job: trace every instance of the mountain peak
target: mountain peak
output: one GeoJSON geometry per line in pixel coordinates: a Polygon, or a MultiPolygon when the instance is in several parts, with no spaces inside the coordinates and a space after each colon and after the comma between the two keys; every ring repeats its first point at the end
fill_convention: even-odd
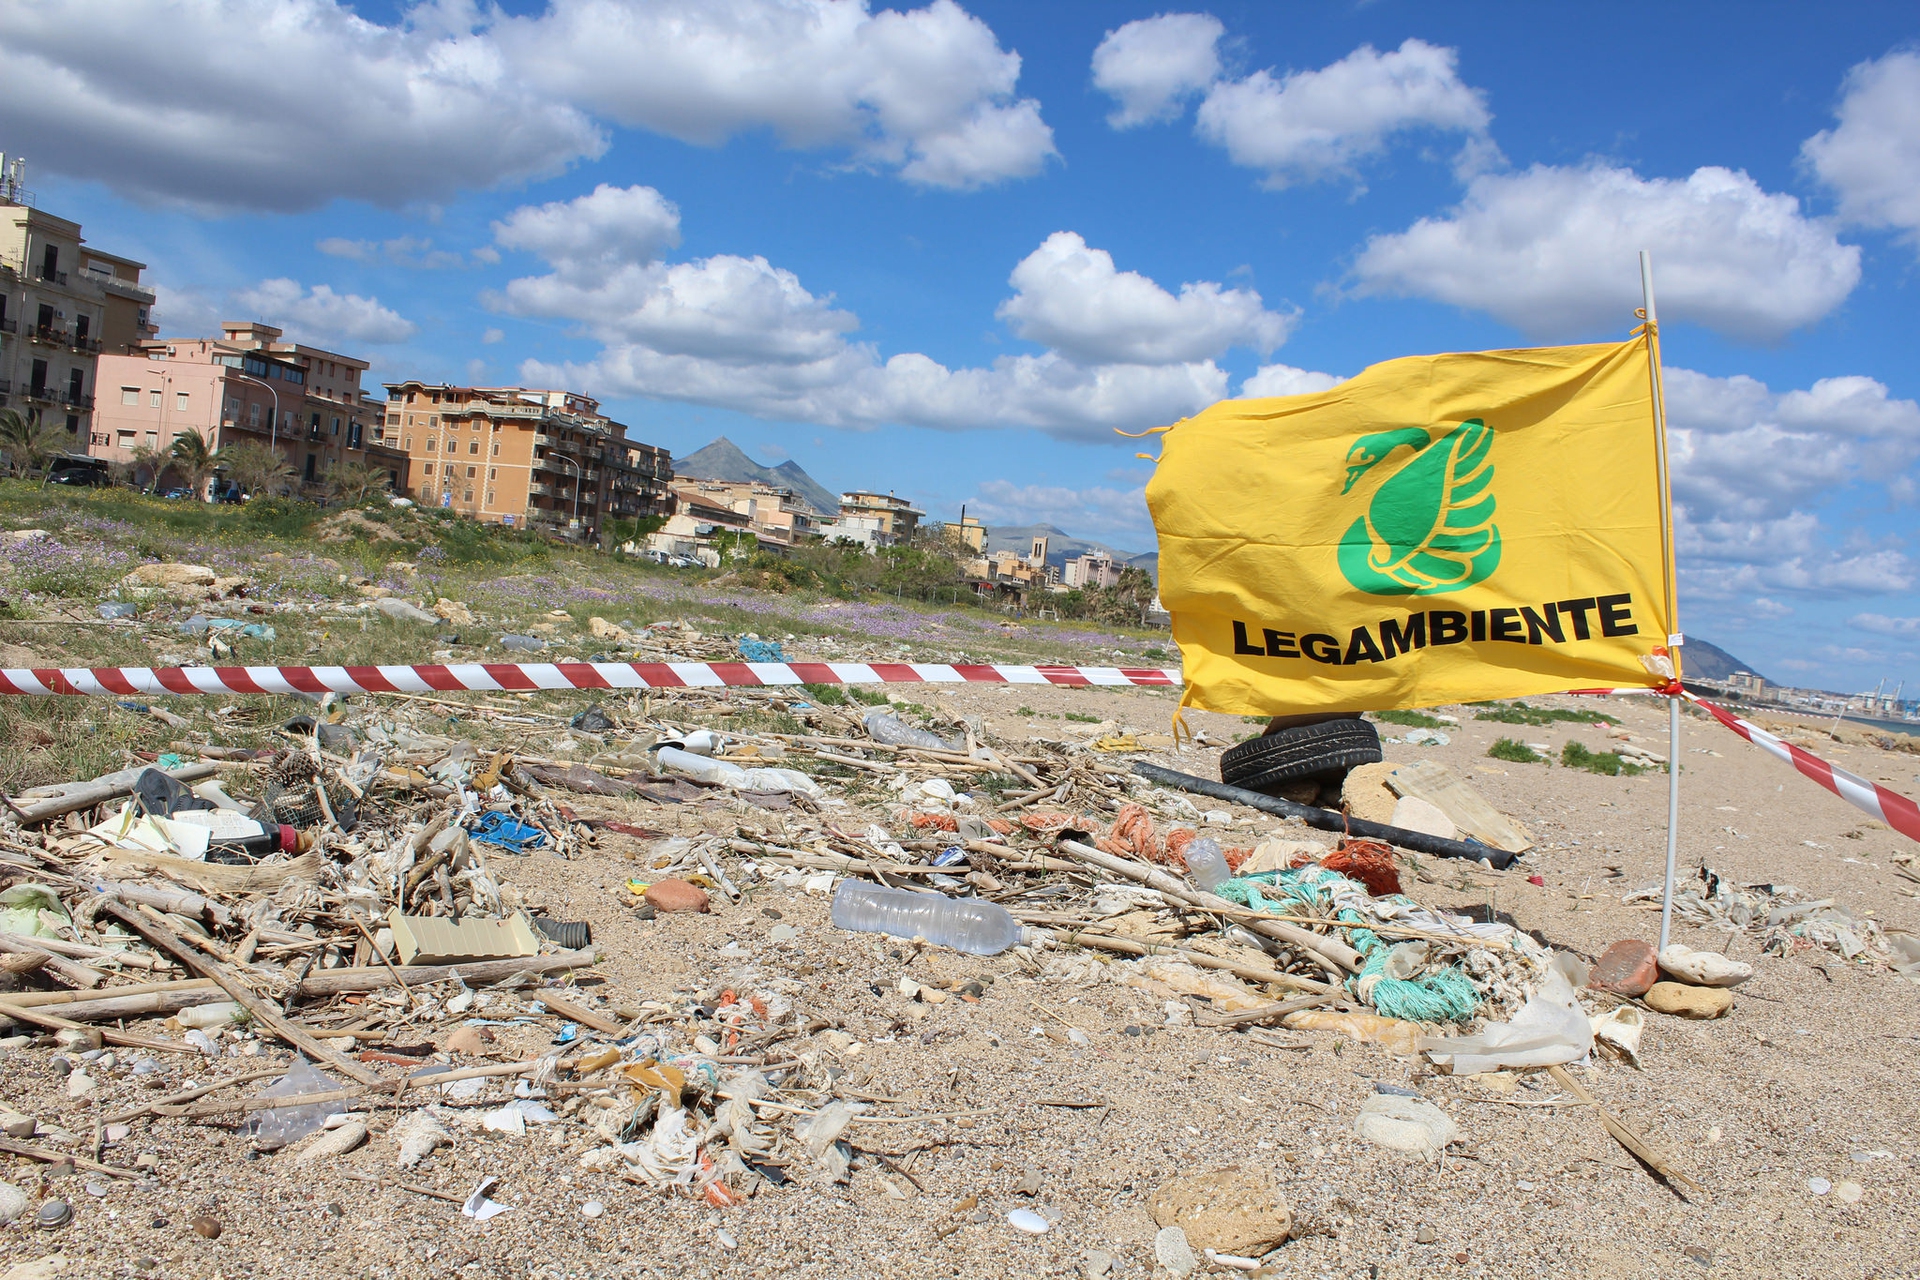
{"type": "Polygon", "coordinates": [[[838,496],[815,481],[795,460],[788,459],[777,467],[768,467],[753,460],[727,437],[721,436],[690,455],[674,461],[674,474],[691,478],[744,483],[754,482],[792,490],[802,502],[824,516],[837,515],[839,508],[838,496]]]}

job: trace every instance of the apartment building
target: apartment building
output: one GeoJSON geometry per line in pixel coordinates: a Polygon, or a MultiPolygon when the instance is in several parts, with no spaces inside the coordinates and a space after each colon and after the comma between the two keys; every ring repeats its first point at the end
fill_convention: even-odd
{"type": "MultiPolygon", "coordinates": [[[[875,520],[884,539],[882,545],[910,543],[927,513],[912,508],[910,502],[891,493],[884,494],[866,491],[854,491],[841,494],[841,521],[875,520]]],[[[837,536],[830,526],[823,526],[823,532],[830,538],[837,536]]]]}
{"type": "Polygon", "coordinates": [[[294,474],[291,490],[312,498],[324,493],[330,471],[346,463],[365,463],[388,473],[390,487],[403,492],[408,480],[407,459],[379,438],[380,404],[369,400],[361,383],[369,362],[352,356],[282,340],[283,330],[257,322],[227,322],[219,338],[149,339],[134,343],[130,354],[99,356],[99,393],[88,451],[112,463],[132,463],[136,448],[165,449],[179,433],[196,432],[216,451],[243,440],[255,440],[277,450],[294,474]]]}
{"type": "Polygon", "coordinates": [[[1096,552],[1088,552],[1064,561],[1063,584],[1069,588],[1092,589],[1110,588],[1118,585],[1121,571],[1109,554],[1096,552]]]}
{"type": "Polygon", "coordinates": [[[412,461],[410,493],[421,504],[455,510],[481,521],[548,530],[595,541],[605,520],[646,518],[671,514],[671,456],[667,450],[627,439],[625,426],[601,414],[596,400],[573,392],[512,387],[481,388],[409,381],[388,384],[383,439],[412,461]]]}
{"type": "Polygon", "coordinates": [[[85,452],[96,399],[97,361],[103,351],[118,352],[153,335],[149,317],[155,294],[139,282],[144,264],[87,246],[80,225],[37,209],[23,185],[23,163],[0,155],[0,408],[12,408],[31,421],[60,423],[71,436],[70,452],[85,452]]]}
{"type": "Polygon", "coordinates": [[[746,527],[761,545],[783,550],[816,535],[821,522],[817,514],[795,490],[756,481],[730,481],[677,477],[671,483],[676,515],[722,507],[746,518],[746,527]]]}

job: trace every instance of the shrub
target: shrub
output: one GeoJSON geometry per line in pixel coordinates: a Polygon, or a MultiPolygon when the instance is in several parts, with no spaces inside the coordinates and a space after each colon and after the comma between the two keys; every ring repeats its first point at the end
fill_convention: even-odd
{"type": "Polygon", "coordinates": [[[1617,724],[1619,720],[1603,713],[1587,710],[1568,710],[1553,708],[1537,708],[1521,702],[1502,705],[1495,704],[1476,711],[1475,719],[1500,723],[1540,727],[1559,722],[1617,724]]]}
{"type": "Polygon", "coordinates": [[[1372,713],[1376,720],[1385,723],[1409,727],[1430,728],[1446,728],[1447,722],[1425,713],[1411,710],[1386,710],[1372,713]]]}
{"type": "Polygon", "coordinates": [[[1561,755],[1561,763],[1566,766],[1608,776],[1634,776],[1644,772],[1643,768],[1624,760],[1617,752],[1593,752],[1577,741],[1570,741],[1564,745],[1561,755]]]}
{"type": "Polygon", "coordinates": [[[1545,763],[1545,758],[1524,743],[1512,738],[1503,737],[1496,740],[1489,748],[1486,754],[1491,758],[1518,763],[1545,763]]]}

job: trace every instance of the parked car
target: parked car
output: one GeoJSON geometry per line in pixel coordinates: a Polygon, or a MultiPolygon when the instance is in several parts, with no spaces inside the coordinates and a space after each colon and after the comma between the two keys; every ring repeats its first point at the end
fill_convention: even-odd
{"type": "Polygon", "coordinates": [[[71,468],[54,471],[48,478],[48,484],[78,487],[105,487],[111,484],[110,476],[104,471],[87,468],[71,468]]]}
{"type": "Polygon", "coordinates": [[[159,496],[166,500],[191,500],[195,497],[190,489],[175,487],[163,491],[159,496]]]}

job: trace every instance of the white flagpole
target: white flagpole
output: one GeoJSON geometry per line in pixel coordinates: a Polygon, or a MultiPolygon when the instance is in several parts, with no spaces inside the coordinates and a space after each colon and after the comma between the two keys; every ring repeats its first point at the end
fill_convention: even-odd
{"type": "MultiPolygon", "coordinates": [[[[1669,748],[1668,755],[1669,789],[1667,841],[1659,947],[1663,951],[1668,947],[1676,867],[1679,807],[1680,697],[1669,696],[1669,748]]],[[[1652,387],[1662,508],[1662,524],[1667,543],[1665,572],[1671,572],[1673,561],[1666,421],[1658,367],[1652,371],[1652,387]]],[[[1643,250],[1639,253],[1645,322],[1657,332],[1657,319],[1650,253],[1643,250]]],[[[1668,636],[1669,653],[1684,641],[1676,631],[1668,636]]],[[[1657,361],[1658,343],[1650,343],[1657,361]]],[[[1676,656],[1675,664],[1676,676],[1679,669],[1676,656]]],[[[1677,625],[1676,616],[1668,621],[1677,625]]]]}

